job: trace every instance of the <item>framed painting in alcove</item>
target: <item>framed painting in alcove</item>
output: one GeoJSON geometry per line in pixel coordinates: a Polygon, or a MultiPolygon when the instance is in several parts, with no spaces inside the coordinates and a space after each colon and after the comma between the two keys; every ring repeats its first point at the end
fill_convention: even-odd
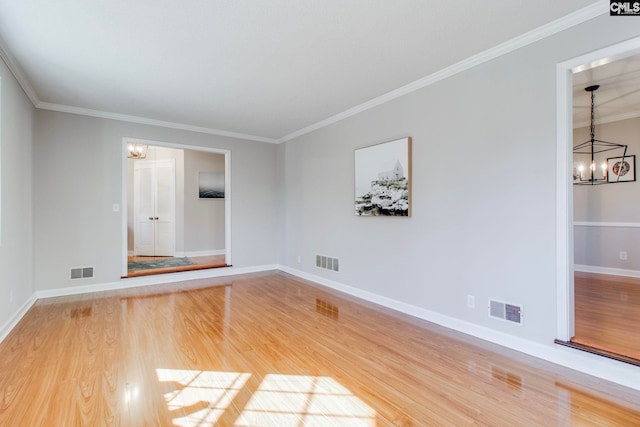
{"type": "Polygon", "coordinates": [[[198,177],[198,183],[199,199],[223,199],[225,196],[225,178],[224,173],[199,172],[198,177]]]}

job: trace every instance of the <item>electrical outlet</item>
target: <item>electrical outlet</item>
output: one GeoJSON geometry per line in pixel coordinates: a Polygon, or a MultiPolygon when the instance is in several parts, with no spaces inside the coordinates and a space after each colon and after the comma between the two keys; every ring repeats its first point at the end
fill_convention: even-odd
{"type": "Polygon", "coordinates": [[[112,208],[113,208],[113,212],[118,212],[120,211],[120,207],[119,204],[115,203],[112,208]]]}
{"type": "Polygon", "coordinates": [[[626,260],[628,259],[628,255],[626,251],[620,251],[619,254],[619,259],[622,260],[626,260]]]}
{"type": "Polygon", "coordinates": [[[472,308],[476,307],[475,306],[475,297],[472,295],[467,295],[467,307],[472,308]]]}
{"type": "Polygon", "coordinates": [[[300,264],[301,262],[301,257],[299,254],[297,257],[297,263],[300,264]]]}
{"type": "Polygon", "coordinates": [[[14,298],[13,290],[10,290],[9,301],[11,303],[13,302],[14,298]]]}

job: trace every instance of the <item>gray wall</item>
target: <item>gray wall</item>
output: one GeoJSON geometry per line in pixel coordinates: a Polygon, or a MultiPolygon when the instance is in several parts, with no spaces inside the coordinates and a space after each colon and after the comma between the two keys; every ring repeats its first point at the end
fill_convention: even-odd
{"type": "Polygon", "coordinates": [[[225,160],[223,154],[200,152],[186,150],[184,154],[185,170],[184,201],[185,217],[186,217],[184,233],[185,237],[185,252],[192,252],[218,250],[225,250],[225,199],[199,199],[198,186],[198,172],[215,172],[225,174],[225,160]]]}
{"type": "Polygon", "coordinates": [[[36,291],[119,280],[121,271],[122,215],[112,211],[112,205],[122,201],[122,140],[123,136],[232,150],[232,236],[233,264],[238,267],[271,264],[276,262],[430,310],[543,343],[552,343],[556,329],[555,229],[556,63],[640,35],[636,20],[601,17],[501,57],[423,89],[279,146],[171,129],[40,110],[35,113],[7,70],[2,66],[2,243],[0,247],[0,320],[7,319],[36,291]],[[407,135],[413,137],[413,218],[356,218],[353,214],[353,149],[407,135]],[[483,302],[489,297],[524,304],[525,324],[521,327],[488,319],[483,302]],[[341,258],[341,273],[331,273],[312,266],[317,253],[341,258]],[[96,279],[69,282],[69,267],[95,265],[96,279]],[[476,309],[465,308],[466,294],[476,295],[476,309]],[[14,304],[6,303],[9,291],[14,291],[14,304]]]}
{"type": "MultiPolygon", "coordinates": [[[[640,240],[640,228],[574,226],[574,260],[576,264],[590,266],[640,271],[640,249],[637,244],[640,240]],[[627,252],[628,260],[620,260],[619,251],[627,252]]],[[[579,222],[640,223],[640,181],[607,185],[585,186],[581,185],[573,186],[574,196],[574,220],[579,222]]],[[[640,118],[636,118],[598,125],[595,130],[597,139],[629,145],[627,154],[636,154],[636,161],[640,160],[640,118]]],[[[589,127],[574,129],[574,144],[589,140],[589,127]]],[[[636,164],[636,174],[640,171],[636,164]]]]}
{"type": "Polygon", "coordinates": [[[274,145],[225,137],[50,111],[38,110],[36,114],[35,133],[34,210],[34,277],[36,290],[44,290],[118,281],[121,274],[122,250],[122,213],[112,211],[112,204],[121,202],[123,188],[122,137],[129,137],[174,143],[231,150],[232,196],[232,237],[233,265],[239,267],[273,264],[277,261],[275,244],[277,224],[276,207],[274,199],[276,184],[276,157],[277,149],[274,145]],[[68,281],[69,267],[95,266],[95,277],[91,279],[68,281]]]}
{"type": "Polygon", "coordinates": [[[603,16],[542,40],[417,91],[286,143],[281,152],[283,167],[281,182],[283,189],[282,264],[405,303],[541,343],[551,344],[556,336],[556,64],[640,34],[637,22],[603,16]],[[405,136],[413,137],[413,209],[411,218],[354,217],[354,148],[405,136]],[[486,302],[489,297],[524,305],[524,326],[489,319],[486,302]],[[339,257],[341,271],[336,273],[314,268],[315,254],[339,257]],[[466,308],[467,293],[476,297],[476,309],[466,308]]]}
{"type": "Polygon", "coordinates": [[[0,119],[1,123],[0,146],[0,197],[0,334],[4,330],[3,326],[18,312],[20,308],[34,294],[32,253],[33,243],[32,207],[33,203],[33,130],[34,108],[3,61],[0,59],[0,84],[1,100],[0,119]]]}

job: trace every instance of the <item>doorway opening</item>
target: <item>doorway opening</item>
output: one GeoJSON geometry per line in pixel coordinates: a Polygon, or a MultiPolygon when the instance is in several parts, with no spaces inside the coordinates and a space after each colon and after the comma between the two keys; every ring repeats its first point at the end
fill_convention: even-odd
{"type": "MultiPolygon", "coordinates": [[[[628,156],[640,154],[640,96],[640,37],[574,59],[558,65],[557,206],[557,225],[558,343],[634,364],[640,363],[640,346],[636,337],[640,326],[640,251],[637,244],[640,239],[640,203],[635,195],[640,189],[640,182],[630,179],[623,182],[611,182],[609,166],[615,165],[614,154],[600,153],[600,158],[589,159],[582,173],[597,178],[604,185],[580,185],[580,157],[573,154],[573,147],[587,139],[592,131],[590,123],[590,93],[595,85],[601,85],[597,93],[595,127],[599,139],[628,144],[628,156]]],[[[629,157],[622,160],[633,162],[634,158],[629,157]]]]}
{"type": "Polygon", "coordinates": [[[122,277],[129,277],[224,267],[231,266],[231,241],[230,218],[231,194],[230,151],[132,138],[123,138],[123,201],[122,205],[123,243],[122,277]]]}

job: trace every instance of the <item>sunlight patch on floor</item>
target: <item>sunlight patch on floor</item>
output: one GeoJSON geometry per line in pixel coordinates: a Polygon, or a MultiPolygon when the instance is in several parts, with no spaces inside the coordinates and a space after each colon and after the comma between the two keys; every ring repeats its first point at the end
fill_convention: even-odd
{"type": "Polygon", "coordinates": [[[173,418],[175,425],[188,427],[195,426],[213,426],[231,403],[236,395],[242,388],[251,375],[247,373],[221,372],[189,370],[157,369],[158,380],[162,382],[173,382],[176,389],[164,395],[168,410],[180,412],[190,411],[184,416],[173,418]]]}
{"type": "Polygon", "coordinates": [[[301,425],[308,426],[375,426],[376,412],[355,396],[347,389],[331,378],[327,377],[270,374],[266,376],[245,407],[235,425],[240,426],[270,425],[277,426],[301,425]]]}
{"type": "MultiPolygon", "coordinates": [[[[261,382],[257,389],[249,391],[251,396],[244,406],[234,425],[239,426],[364,426],[370,427],[376,425],[376,412],[339,383],[330,377],[314,376],[269,374],[261,382]]],[[[164,395],[168,410],[181,415],[173,418],[175,425],[182,426],[214,426],[244,387],[252,374],[244,373],[166,369],[156,369],[159,381],[173,384],[175,388],[164,395]]]]}

